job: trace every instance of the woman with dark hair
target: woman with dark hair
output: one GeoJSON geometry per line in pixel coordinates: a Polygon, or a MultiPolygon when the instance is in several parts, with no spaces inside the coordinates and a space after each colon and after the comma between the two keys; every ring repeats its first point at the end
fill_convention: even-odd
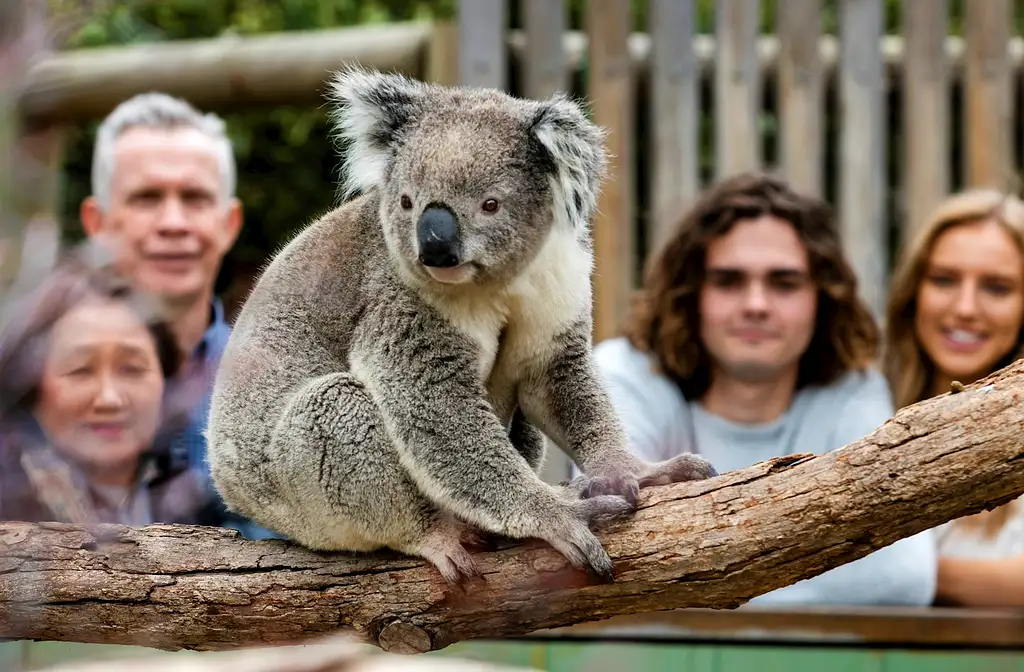
{"type": "Polygon", "coordinates": [[[0,519],[85,524],[101,522],[141,525],[157,522],[198,522],[197,515],[204,504],[198,480],[190,472],[171,469],[161,441],[183,422],[193,390],[187,376],[172,390],[167,386],[183,361],[176,341],[155,307],[114,272],[88,264],[82,256],[71,256],[32,291],[8,306],[0,338],[0,519]]]}

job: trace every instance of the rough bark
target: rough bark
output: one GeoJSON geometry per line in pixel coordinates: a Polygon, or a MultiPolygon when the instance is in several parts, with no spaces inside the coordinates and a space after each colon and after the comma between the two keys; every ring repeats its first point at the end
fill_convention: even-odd
{"type": "Polygon", "coordinates": [[[74,122],[103,116],[124,100],[142,91],[156,90],[185,98],[201,108],[222,110],[246,109],[262,105],[303,104],[314,106],[322,104],[326,81],[331,73],[348,62],[413,75],[420,75],[430,36],[429,23],[398,23],[346,28],[250,36],[229,35],[215,38],[64,51],[41,60],[30,69],[19,103],[20,114],[34,123],[74,122]]]}
{"type": "Polygon", "coordinates": [[[358,557],[314,553],[278,540],[246,541],[224,529],[157,525],[140,530],[106,525],[90,530],[63,524],[0,524],[0,637],[142,645],[164,649],[224,649],[255,644],[288,643],[336,631],[396,652],[420,652],[471,638],[515,635],[623,614],[691,607],[733,608],[758,595],[858,559],[879,548],[961,516],[997,506],[1024,493],[1024,407],[1021,403],[1024,359],[980,382],[907,408],[865,438],[825,455],[781,458],[699,482],[645,489],[636,516],[599,533],[614,561],[615,582],[609,585],[568,566],[563,557],[542,542],[510,543],[478,557],[485,578],[458,591],[446,586],[434,569],[414,559],[389,553],[358,557]]]}

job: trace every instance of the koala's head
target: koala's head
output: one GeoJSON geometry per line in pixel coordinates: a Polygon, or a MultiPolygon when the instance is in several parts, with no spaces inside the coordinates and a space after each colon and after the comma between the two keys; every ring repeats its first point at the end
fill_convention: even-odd
{"type": "Polygon", "coordinates": [[[595,209],[606,162],[602,134],[577,104],[560,95],[545,101],[520,100],[498,90],[431,85],[399,76],[352,68],[336,74],[330,90],[337,132],[346,148],[343,187],[345,195],[379,189],[381,221],[389,250],[407,274],[420,281],[455,284],[504,282],[518,275],[555,232],[588,245],[589,223],[595,209]]]}

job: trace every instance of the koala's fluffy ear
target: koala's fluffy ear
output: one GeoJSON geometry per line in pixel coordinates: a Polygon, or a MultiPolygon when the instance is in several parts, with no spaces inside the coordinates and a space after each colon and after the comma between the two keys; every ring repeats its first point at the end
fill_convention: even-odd
{"type": "Polygon", "coordinates": [[[327,98],[335,105],[330,114],[336,137],[345,149],[341,189],[345,198],[380,184],[392,155],[393,144],[403,128],[419,116],[427,93],[427,87],[424,83],[394,74],[386,74],[353,66],[335,73],[330,83],[327,98]]]}
{"type": "Polygon", "coordinates": [[[575,230],[586,230],[596,209],[601,182],[605,174],[607,160],[602,129],[590,121],[580,106],[563,94],[558,94],[550,99],[541,103],[532,121],[530,130],[550,155],[554,164],[555,208],[563,208],[569,225],[575,230]]]}

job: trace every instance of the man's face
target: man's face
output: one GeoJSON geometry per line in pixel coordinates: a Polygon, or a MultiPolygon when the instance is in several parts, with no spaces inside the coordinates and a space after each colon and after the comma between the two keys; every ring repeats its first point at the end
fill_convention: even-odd
{"type": "Polygon", "coordinates": [[[813,335],[817,306],[817,289],[811,278],[807,251],[789,222],[769,216],[738,220],[727,234],[711,241],[706,254],[705,281],[700,294],[700,333],[703,344],[711,356],[716,374],[724,374],[743,382],[769,382],[792,370],[798,363],[813,335]]]}
{"type": "Polygon", "coordinates": [[[136,127],[128,130],[119,137],[115,146],[115,166],[111,184],[109,208],[104,212],[92,197],[83,202],[81,216],[86,233],[91,236],[102,236],[115,250],[120,268],[146,289],[170,299],[195,300],[210,294],[223,257],[237,238],[241,222],[241,209],[236,199],[225,201],[214,142],[198,130],[136,127]]]}

